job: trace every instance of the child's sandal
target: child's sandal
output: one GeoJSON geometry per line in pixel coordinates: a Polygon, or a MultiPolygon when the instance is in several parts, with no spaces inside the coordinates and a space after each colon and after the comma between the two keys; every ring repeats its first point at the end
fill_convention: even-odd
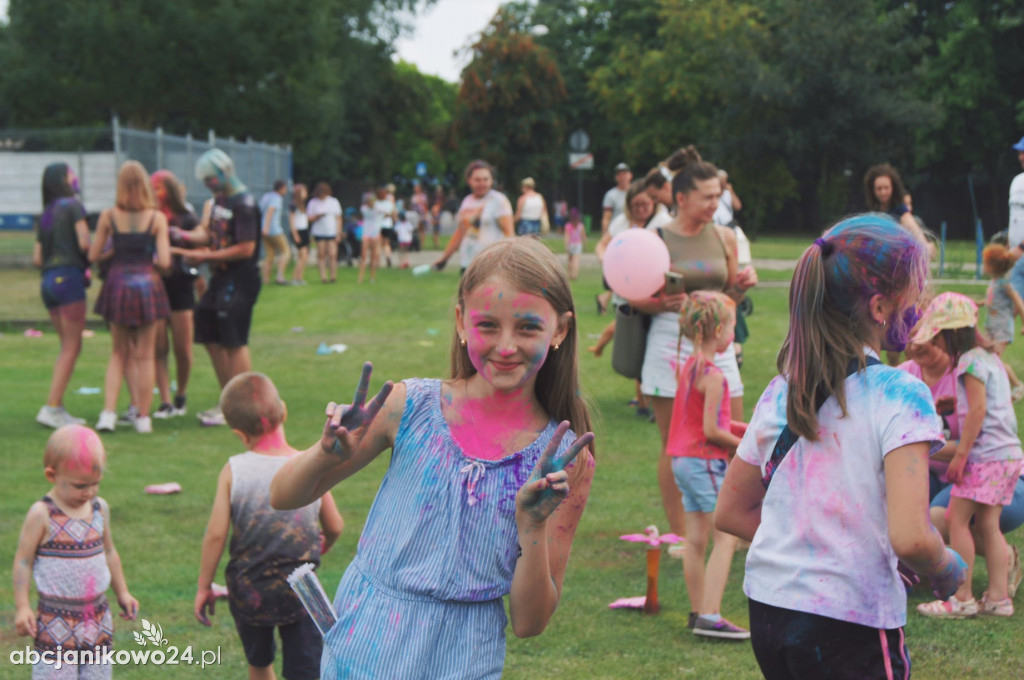
{"type": "Polygon", "coordinates": [[[987,592],[982,596],[981,607],[981,613],[989,616],[1006,617],[1011,617],[1014,613],[1014,607],[1011,599],[1009,598],[999,601],[988,600],[987,592]]]}
{"type": "Polygon", "coordinates": [[[973,597],[966,601],[961,601],[954,596],[946,600],[937,600],[932,602],[919,604],[916,609],[922,615],[933,618],[963,619],[975,617],[979,611],[978,603],[973,597]]]}

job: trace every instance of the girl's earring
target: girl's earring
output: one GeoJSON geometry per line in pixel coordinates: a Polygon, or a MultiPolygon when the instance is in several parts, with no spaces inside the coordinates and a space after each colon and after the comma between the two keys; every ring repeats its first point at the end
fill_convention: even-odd
{"type": "Polygon", "coordinates": [[[461,339],[460,337],[460,342],[461,346],[465,346],[467,345],[467,341],[463,336],[461,339]]]}
{"type": "Polygon", "coordinates": [[[552,348],[555,352],[556,351],[559,349],[560,345],[556,343],[552,345],[552,348]]]}

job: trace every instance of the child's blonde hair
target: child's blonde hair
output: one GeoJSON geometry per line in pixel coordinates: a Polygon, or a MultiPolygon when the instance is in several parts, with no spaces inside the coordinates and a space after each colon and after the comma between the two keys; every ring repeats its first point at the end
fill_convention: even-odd
{"type": "MultiPolygon", "coordinates": [[[[556,421],[568,420],[573,430],[579,435],[592,430],[591,418],[580,388],[577,361],[578,339],[575,309],[569,283],[563,268],[547,246],[536,240],[518,238],[503,240],[488,246],[474,258],[461,279],[457,294],[457,305],[464,310],[466,296],[491,276],[501,276],[520,291],[541,297],[550,303],[559,317],[569,312],[567,333],[559,348],[549,352],[537,375],[535,386],[535,396],[548,415],[556,421]]],[[[465,380],[477,372],[470,359],[467,348],[461,345],[457,331],[453,335],[450,357],[452,378],[465,380]]]]}
{"type": "Polygon", "coordinates": [[[685,337],[693,343],[695,360],[692,372],[687,382],[691,388],[697,377],[703,374],[705,358],[700,348],[704,342],[714,337],[720,327],[728,320],[735,317],[736,302],[719,291],[702,291],[692,292],[685,298],[680,313],[679,321],[681,337],[685,337]]]}
{"type": "Polygon", "coordinates": [[[815,397],[819,388],[836,397],[844,417],[846,413],[844,384],[851,361],[856,361],[862,370],[866,365],[864,347],[875,332],[869,302],[876,293],[895,303],[896,309],[888,323],[888,332],[898,339],[909,338],[907,312],[925,287],[928,270],[929,254],[925,245],[888,216],[872,213],[846,219],[831,228],[806,249],[795,269],[789,295],[790,327],[777,359],[778,371],[788,379],[787,421],[793,431],[811,441],[817,441],[817,413],[815,397]]]}
{"type": "Polygon", "coordinates": [[[734,317],[736,305],[734,301],[723,293],[715,291],[696,291],[686,296],[681,310],[679,322],[681,333],[693,342],[696,347],[714,335],[718,327],[728,319],[734,317]]]}
{"type": "Polygon", "coordinates": [[[988,244],[983,250],[982,255],[983,263],[992,273],[997,278],[1002,278],[1013,266],[1015,262],[1008,248],[1004,245],[996,243],[988,244]]]}
{"type": "Polygon", "coordinates": [[[264,374],[256,372],[246,372],[233,377],[225,386],[221,394],[219,404],[228,425],[252,437],[258,437],[273,431],[284,422],[285,407],[272,380],[264,374]]]}
{"type": "Polygon", "coordinates": [[[82,425],[67,425],[59,428],[52,433],[47,442],[44,453],[44,469],[51,469],[57,472],[62,470],[72,472],[102,472],[105,466],[105,449],[99,436],[94,430],[82,425]]]}

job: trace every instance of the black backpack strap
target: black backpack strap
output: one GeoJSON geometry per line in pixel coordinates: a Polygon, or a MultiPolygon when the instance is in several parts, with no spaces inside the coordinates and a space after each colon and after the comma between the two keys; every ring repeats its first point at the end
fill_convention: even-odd
{"type": "MultiPolygon", "coordinates": [[[[767,489],[777,469],[789,451],[800,437],[792,430],[787,422],[776,442],[770,459],[766,465],[765,472],[762,478],[762,485],[767,489]]],[[[815,412],[819,410],[830,395],[819,385],[815,397],[815,412]]],[[[859,362],[854,358],[848,366],[847,377],[856,373],[859,367],[859,362]]],[[[866,358],[866,366],[881,365],[880,361],[869,354],[866,358]]]]}

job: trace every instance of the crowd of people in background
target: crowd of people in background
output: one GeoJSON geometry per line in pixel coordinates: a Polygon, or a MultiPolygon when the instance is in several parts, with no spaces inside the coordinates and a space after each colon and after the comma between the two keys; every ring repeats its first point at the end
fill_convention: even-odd
{"type": "MultiPolygon", "coordinates": [[[[63,611],[81,646],[109,645],[113,623],[103,593],[111,584],[127,619],[138,612],[109,534],[109,509],[95,494],[106,459],[101,439],[63,408],[63,399],[80,349],[92,263],[103,280],[94,310],[110,328],[111,347],[97,432],[111,432],[122,420],[141,433],[152,433],[152,419],[185,415],[194,341],[205,346],[222,392],[218,404],[197,414],[203,425],[230,425],[248,450],[223,467],[204,545],[194,615],[209,625],[213,575],[233,524],[229,598],[252,675],[273,663],[273,628],[281,627],[286,667],[310,676],[343,677],[356,668],[382,678],[409,664],[434,672],[499,678],[504,664],[505,594],[516,635],[539,635],[558,607],[566,565],[595,471],[590,416],[580,392],[577,313],[571,289],[588,236],[580,211],[560,198],[550,207],[528,176],[515,203],[495,187],[496,169],[481,159],[467,165],[462,203],[438,187],[432,197],[417,183],[406,199],[389,183],[363,195],[360,207],[344,210],[326,181],[307,188],[280,180],[257,201],[226,154],[214,148],[198,158],[194,173],[212,194],[197,214],[175,175],[128,160],[119,170],[115,200],[90,235],[72,169],[56,162],[43,173],[43,205],[33,259],[42,270],[41,295],[61,342],[49,394],[36,420],[57,430],[46,446],[43,471],[54,488],[28,512],[15,560],[16,629],[49,650],[55,634],[54,606],[85,595],[81,584],[62,590],[54,571],[71,553],[46,537],[47,523],[83,522],[89,537],[89,577],[102,586],[81,609],[63,611]],[[336,283],[339,257],[359,261],[358,283],[374,282],[380,266],[408,268],[408,254],[432,233],[435,246],[447,212],[454,232],[431,266],[440,271],[458,251],[460,269],[451,357],[453,380],[390,381],[368,402],[369,363],[350,406],[327,405],[327,422],[312,447],[299,453],[283,439],[286,412],[271,379],[253,371],[248,345],[254,307],[263,285],[284,285],[295,249],[291,284],[301,285],[312,242],[322,284],[336,283]],[[329,491],[387,449],[394,449],[387,475],[334,603],[343,634],[320,637],[283,584],[258,583],[256,575],[275,550],[289,563],[318,562],[344,526],[329,491]],[[564,266],[540,240],[552,213],[567,252],[564,266]],[[491,556],[483,570],[466,565],[462,541],[491,556]],[[28,575],[34,569],[41,589],[38,614],[28,604],[28,575]],[[439,639],[417,623],[424,614],[446,624],[439,639]],[[116,410],[122,382],[127,382],[131,408],[119,421],[116,410]],[[275,509],[297,510],[286,533],[275,509]],[[168,358],[173,350],[178,378],[172,395],[168,358]],[[398,644],[373,634],[393,624],[398,644]],[[430,550],[404,550],[425,535],[430,550]],[[460,483],[437,485],[441,473],[460,483]]],[[[608,289],[596,295],[597,313],[616,313],[590,351],[599,358],[608,342],[633,355],[632,369],[615,369],[634,384],[637,410],[658,426],[657,479],[666,519],[678,535],[690,610],[687,627],[695,636],[750,641],[766,678],[824,677],[839,666],[851,677],[910,675],[905,637],[907,589],[927,575],[937,599],[916,607],[927,618],[1010,617],[1021,576],[1020,555],[1003,537],[1024,523],[1024,461],[1012,402],[1024,398],[1024,384],[1001,359],[1024,305],[1024,172],[1011,185],[1008,243],[985,249],[986,297],[976,301],[955,292],[933,297],[927,284],[933,248],[895,168],[877,164],[863,178],[868,213],[841,220],[809,245],[796,264],[790,294],[789,326],[774,378],[744,422],[741,329],[758,276],[737,216],[744,206],[727,175],[691,145],[676,150],[636,182],[627,163],[614,166],[615,184],[603,197],[597,258],[604,259],[614,238],[635,228],[657,233],[671,261],[663,289],[644,299],[625,299],[608,289]],[[738,539],[751,541],[744,572],[750,630],[722,616],[722,599],[738,539]],[[970,582],[976,554],[987,561],[989,588],[976,599],[970,582]],[[642,339],[631,346],[618,332],[642,317],[642,339]]],[[[1024,138],[1013,147],[1024,165],[1024,138]]]]}

